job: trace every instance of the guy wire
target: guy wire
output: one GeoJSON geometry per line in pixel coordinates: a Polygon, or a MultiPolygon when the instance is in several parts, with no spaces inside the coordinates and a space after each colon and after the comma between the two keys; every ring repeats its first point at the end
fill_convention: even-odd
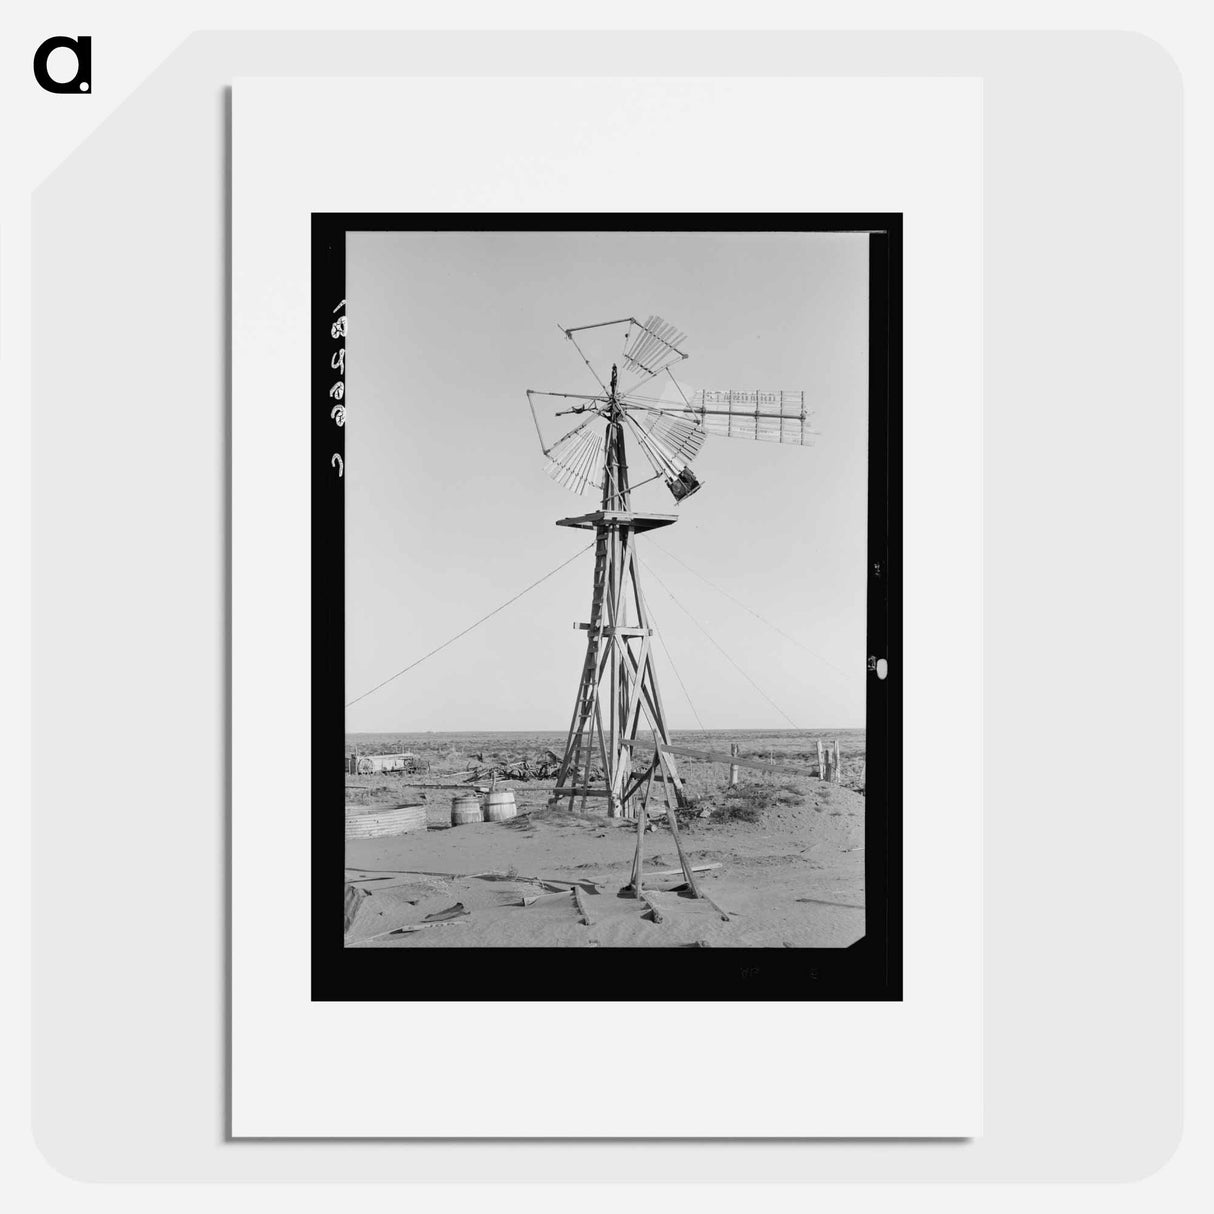
{"type": "Polygon", "coordinates": [[[407,666],[345,704],[346,709],[350,707],[414,668],[450,645],[513,603],[595,546],[593,541],[556,567],[481,618],[407,666]]]}

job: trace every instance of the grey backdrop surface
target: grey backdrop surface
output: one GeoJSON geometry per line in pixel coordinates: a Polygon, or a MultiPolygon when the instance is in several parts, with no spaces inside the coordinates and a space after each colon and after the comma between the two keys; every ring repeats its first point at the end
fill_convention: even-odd
{"type": "Polygon", "coordinates": [[[829,34],[497,35],[214,34],[192,36],[34,195],[34,927],[34,1131],[53,1165],[77,1179],[442,1180],[458,1170],[482,1178],[1108,1180],[1143,1177],[1165,1162],[1180,1135],[1180,80],[1166,52],[1136,35],[829,34]],[[695,74],[978,75],[985,79],[985,541],[986,1131],[981,1141],[702,1144],[226,1143],[226,868],[227,444],[226,84],[235,75],[554,74],[573,61],[587,74],[669,74],[672,64],[695,64],[695,74]],[[1128,748],[1150,739],[1153,771],[1132,771],[1128,748]],[[68,744],[88,790],[54,771],[68,744]],[[172,914],[147,916],[147,898],[171,899],[172,914]]]}

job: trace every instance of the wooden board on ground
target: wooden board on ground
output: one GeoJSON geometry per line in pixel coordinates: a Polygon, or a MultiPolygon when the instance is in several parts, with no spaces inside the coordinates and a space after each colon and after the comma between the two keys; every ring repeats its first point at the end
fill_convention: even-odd
{"type": "MultiPolygon", "coordinates": [[[[655,871],[645,870],[642,876],[647,880],[651,878],[661,878],[669,876],[683,876],[683,869],[668,869],[655,871]]],[[[692,873],[700,873],[724,867],[721,862],[691,866],[692,873]]]]}
{"type": "Polygon", "coordinates": [[[655,922],[668,922],[675,924],[691,918],[704,919],[717,922],[730,922],[730,916],[710,899],[702,895],[698,898],[688,897],[673,892],[645,889],[643,893],[645,903],[653,913],[655,922]]]}

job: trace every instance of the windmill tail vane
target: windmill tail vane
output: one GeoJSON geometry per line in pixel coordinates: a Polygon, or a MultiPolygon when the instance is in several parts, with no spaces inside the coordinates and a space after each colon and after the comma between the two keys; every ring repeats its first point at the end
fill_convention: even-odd
{"type": "Polygon", "coordinates": [[[595,561],[589,620],[573,626],[587,632],[587,647],[564,752],[552,797],[554,803],[585,810],[591,798],[605,798],[608,816],[644,817],[650,794],[660,780],[677,844],[674,808],[684,800],[655,671],[652,643],[654,632],[642,591],[636,537],[677,521],[677,515],[633,511],[626,439],[641,453],[678,504],[702,488],[691,467],[709,435],[807,446],[811,437],[804,392],[742,390],[685,392],[670,370],[689,356],[682,348],[687,336],[660,316],[650,315],[643,323],[632,316],[562,330],[594,378],[599,392],[526,390],[548,475],[577,494],[599,493],[601,507],[592,513],[558,520],[558,525],[595,532],[595,561]],[[574,335],[623,327],[623,350],[606,375],[593,365],[574,335]],[[545,442],[536,400],[556,402],[556,415],[579,415],[580,421],[552,443],[545,442]],[[639,391],[664,372],[677,395],[673,397],[639,391]],[[653,759],[641,755],[637,737],[643,720],[653,734],[653,759]],[[639,379],[626,388],[619,384],[619,365],[639,379]]]}

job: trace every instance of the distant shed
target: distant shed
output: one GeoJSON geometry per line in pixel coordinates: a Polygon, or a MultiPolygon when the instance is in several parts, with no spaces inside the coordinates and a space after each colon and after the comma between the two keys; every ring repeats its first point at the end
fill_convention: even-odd
{"type": "Polygon", "coordinates": [[[373,774],[383,772],[403,772],[416,770],[420,762],[418,756],[410,752],[392,754],[349,756],[347,760],[347,770],[353,769],[357,774],[373,774]]]}

